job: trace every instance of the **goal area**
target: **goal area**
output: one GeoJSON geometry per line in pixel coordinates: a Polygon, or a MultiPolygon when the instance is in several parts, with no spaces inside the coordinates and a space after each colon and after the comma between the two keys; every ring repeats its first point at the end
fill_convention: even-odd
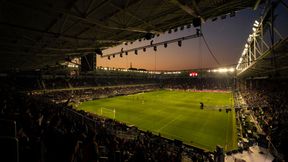
{"type": "Polygon", "coordinates": [[[103,116],[110,118],[115,119],[116,115],[116,110],[114,109],[109,108],[101,107],[100,111],[100,115],[103,116]]]}

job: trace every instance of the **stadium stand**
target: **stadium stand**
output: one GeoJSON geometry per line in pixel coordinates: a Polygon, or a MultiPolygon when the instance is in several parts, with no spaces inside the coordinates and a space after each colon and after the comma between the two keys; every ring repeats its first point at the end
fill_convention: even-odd
{"type": "MultiPolygon", "coordinates": [[[[287,82],[284,80],[266,80],[260,85],[258,85],[258,88],[250,89],[243,90],[241,93],[243,97],[252,111],[264,133],[267,135],[268,139],[271,143],[276,149],[272,151],[277,155],[278,151],[282,154],[287,158],[287,141],[288,133],[286,129],[288,125],[287,120],[288,114],[287,109],[287,82]]],[[[267,143],[265,147],[268,147],[267,143]]],[[[260,142],[264,143],[263,141],[259,141],[260,142]]]]}
{"type": "MultiPolygon", "coordinates": [[[[256,0],[187,1],[183,0],[163,1],[159,0],[147,1],[132,0],[128,1],[79,1],[75,0],[39,1],[1,1],[1,25],[0,104],[0,161],[19,162],[148,162],[224,161],[224,150],[219,146],[215,152],[211,152],[183,144],[182,141],[166,139],[159,134],[140,130],[136,127],[97,115],[74,109],[73,106],[85,101],[130,94],[161,89],[176,89],[196,91],[221,91],[234,90],[237,77],[237,90],[234,94],[238,135],[239,139],[238,148],[225,153],[228,155],[250,151],[249,147],[257,145],[268,149],[275,157],[274,161],[288,161],[287,143],[288,139],[287,76],[287,37],[282,37],[282,32],[275,29],[278,25],[274,24],[276,18],[281,15],[275,12],[278,5],[282,4],[287,10],[287,3],[282,0],[256,0]],[[160,33],[183,30],[185,26],[189,29],[193,25],[197,32],[196,36],[204,38],[200,28],[202,21],[222,19],[235,16],[236,11],[247,8],[257,9],[259,5],[266,3],[267,7],[260,22],[256,21],[249,36],[234,73],[228,76],[212,77],[200,75],[188,76],[186,71],[179,75],[162,75],[166,72],[153,75],[148,74],[146,70],[133,68],[125,72],[115,68],[108,69],[96,67],[96,58],[100,55],[109,59],[116,54],[104,55],[101,50],[124,43],[132,43],[137,40],[150,39],[160,33]],[[71,57],[82,57],[82,65],[71,61],[71,57]],[[73,63],[73,70],[69,70],[67,62],[73,63]],[[87,55],[93,56],[89,61],[85,61],[87,55]],[[75,70],[79,65],[81,70],[75,70]],[[280,38],[274,38],[274,34],[280,38]]],[[[123,57],[123,49],[115,55],[123,57]]],[[[220,65],[216,58],[206,44],[215,61],[220,65]]],[[[164,47],[167,48],[167,42],[163,42],[164,47]]],[[[285,32],[288,27],[284,26],[285,32]]],[[[180,41],[179,47],[184,37],[180,41]]],[[[157,49],[157,45],[152,48],[157,49]]]]}
{"type": "MultiPolygon", "coordinates": [[[[15,148],[19,156],[20,161],[90,161],[137,161],[141,160],[148,161],[180,161],[187,158],[193,161],[202,160],[207,161],[211,161],[215,158],[212,152],[206,152],[191,146],[179,145],[175,142],[149,132],[144,132],[128,125],[81,111],[74,110],[71,106],[67,106],[67,103],[79,104],[81,102],[106,97],[131,94],[163,88],[174,89],[197,90],[228,90],[232,88],[233,79],[205,78],[185,78],[181,77],[177,78],[165,78],[159,77],[151,79],[138,79],[140,84],[125,83],[125,79],[120,79],[118,84],[116,79],[107,86],[107,84],[87,84],[87,86],[82,86],[69,88],[63,82],[70,84],[70,80],[64,79],[57,85],[58,89],[40,89],[32,91],[22,91],[25,89],[30,90],[29,86],[20,88],[22,92],[19,92],[16,87],[10,81],[6,87],[3,81],[1,87],[1,121],[5,119],[5,122],[1,122],[1,128],[5,129],[5,125],[16,123],[16,137],[11,135],[18,143],[15,148]]],[[[243,89],[234,95],[237,115],[237,119],[240,142],[237,146],[241,149],[227,152],[228,155],[247,150],[256,143],[264,147],[273,144],[276,150],[285,155],[286,140],[287,114],[286,92],[283,92],[283,87],[287,87],[285,81],[268,84],[272,81],[268,81],[252,89],[243,89]],[[241,102],[245,101],[248,109],[252,111],[264,133],[259,133],[256,126],[249,122],[250,118],[240,107],[245,107],[241,102]],[[268,140],[265,139],[267,134],[268,140]]],[[[74,78],[73,84],[79,85],[77,81],[82,83],[83,79],[78,80],[74,78]]],[[[12,133],[12,128],[8,131],[12,133]]]]}
{"type": "MultiPolygon", "coordinates": [[[[105,80],[109,81],[110,76],[100,78],[96,78],[84,76],[71,78],[67,77],[58,77],[58,80],[51,77],[47,77],[39,82],[54,82],[54,88],[47,85],[45,90],[40,86],[31,91],[30,83],[22,83],[21,88],[17,82],[7,82],[2,78],[1,93],[1,120],[5,120],[6,124],[1,122],[1,128],[5,130],[5,125],[16,123],[16,136],[12,135],[10,139],[14,138],[15,153],[19,155],[19,161],[90,161],[139,161],[139,159],[146,161],[181,161],[186,158],[195,161],[200,160],[211,161],[215,158],[213,152],[209,152],[190,146],[182,145],[178,145],[177,141],[172,141],[150,132],[144,132],[128,125],[81,111],[74,110],[68,103],[76,105],[82,102],[96,99],[137,93],[145,91],[151,91],[163,88],[168,89],[199,90],[231,90],[234,82],[233,78],[215,78],[209,77],[197,78],[185,77],[181,76],[168,78],[159,76],[148,79],[149,78],[137,77],[132,81],[124,76],[118,75],[116,79],[108,83],[105,80]]],[[[272,83],[270,80],[257,85],[257,88],[251,89],[245,88],[234,94],[237,117],[238,137],[242,140],[238,143],[239,149],[227,152],[228,156],[229,155],[246,150],[257,143],[262,146],[267,148],[271,148],[269,145],[275,146],[275,155],[279,150],[280,154],[285,155],[286,140],[287,114],[286,92],[283,92],[283,87],[287,87],[285,81],[272,83]],[[263,132],[258,131],[258,127],[252,122],[250,122],[251,118],[241,107],[246,107],[241,103],[245,101],[248,109],[252,111],[263,132]]],[[[34,80],[30,78],[33,83],[37,83],[39,78],[35,77],[34,80]]],[[[13,134],[12,129],[6,132],[13,134]]]]}
{"type": "Polygon", "coordinates": [[[49,161],[53,162],[62,161],[118,161],[180,161],[184,155],[194,160],[202,160],[206,161],[211,159],[211,153],[205,153],[200,149],[176,145],[174,141],[170,141],[158,135],[154,135],[149,132],[144,132],[134,128],[129,127],[123,123],[120,123],[110,119],[106,119],[80,111],[77,112],[71,108],[63,104],[56,104],[44,97],[40,96],[27,96],[27,94],[14,93],[12,90],[8,90],[6,95],[1,95],[1,101],[6,101],[1,103],[1,119],[12,120],[17,123],[17,139],[19,142],[19,148],[13,148],[18,149],[19,153],[20,161],[49,161]],[[127,136],[119,136],[117,132],[119,132],[131,135],[131,129],[134,138],[127,138],[127,136]]]}
{"type": "Polygon", "coordinates": [[[161,82],[163,86],[163,87],[167,88],[176,89],[187,89],[202,90],[206,89],[213,90],[231,90],[233,84],[233,79],[231,78],[212,78],[208,77],[202,78],[193,78],[186,77],[182,78],[174,78],[162,79],[161,82]]]}

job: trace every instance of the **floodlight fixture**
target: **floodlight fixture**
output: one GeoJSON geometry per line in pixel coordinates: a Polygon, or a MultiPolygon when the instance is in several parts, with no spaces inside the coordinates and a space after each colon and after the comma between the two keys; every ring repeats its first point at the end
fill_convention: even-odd
{"type": "Polygon", "coordinates": [[[216,17],[212,19],[212,22],[216,21],[218,18],[216,17]]]}
{"type": "Polygon", "coordinates": [[[146,40],[150,40],[150,39],[154,38],[154,34],[150,33],[146,33],[144,36],[144,37],[146,40]]]}
{"type": "Polygon", "coordinates": [[[201,18],[194,18],[192,21],[192,23],[194,27],[198,27],[201,26],[201,18]]]}
{"type": "Polygon", "coordinates": [[[249,36],[247,40],[248,43],[251,43],[253,39],[253,34],[249,34],[249,36]]]}
{"type": "Polygon", "coordinates": [[[259,23],[256,19],[253,25],[255,27],[259,27],[260,24],[259,23]]]}
{"type": "Polygon", "coordinates": [[[235,11],[234,11],[230,13],[230,17],[234,17],[236,15],[235,11]]]}
{"type": "Polygon", "coordinates": [[[198,27],[196,30],[197,37],[198,36],[200,36],[201,31],[198,27]]]}
{"type": "Polygon", "coordinates": [[[180,39],[178,42],[178,46],[181,47],[182,45],[182,41],[180,39]]]}
{"type": "Polygon", "coordinates": [[[228,69],[229,72],[234,72],[236,70],[233,68],[228,69]]]}
{"type": "Polygon", "coordinates": [[[167,47],[167,43],[165,41],[164,46],[166,49],[167,47]]]}

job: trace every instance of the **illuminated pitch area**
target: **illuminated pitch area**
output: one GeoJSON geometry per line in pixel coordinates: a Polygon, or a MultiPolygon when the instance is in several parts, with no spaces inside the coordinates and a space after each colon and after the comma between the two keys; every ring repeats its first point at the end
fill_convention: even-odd
{"type": "Polygon", "coordinates": [[[160,90],[162,91],[149,92],[126,96],[122,96],[91,101],[84,102],[77,108],[90,112],[105,116],[110,118],[114,118],[114,114],[116,120],[137,126],[140,130],[149,130],[156,134],[160,133],[163,136],[167,138],[180,140],[187,144],[211,151],[215,150],[217,144],[223,146],[225,150],[231,150],[237,148],[237,139],[235,113],[234,109],[227,113],[224,109],[228,107],[231,108],[233,104],[232,98],[232,94],[227,92],[195,92],[160,90]],[[204,102],[204,109],[200,109],[200,102],[204,102]],[[107,112],[109,113],[103,113],[104,108],[107,112]],[[220,108],[223,111],[219,111],[220,108]]]}

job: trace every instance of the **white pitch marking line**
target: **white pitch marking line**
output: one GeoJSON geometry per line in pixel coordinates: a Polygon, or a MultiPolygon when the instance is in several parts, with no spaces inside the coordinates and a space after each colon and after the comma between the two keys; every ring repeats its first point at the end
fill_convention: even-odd
{"type": "Polygon", "coordinates": [[[167,123],[157,130],[157,132],[158,132],[169,125],[173,122],[177,120],[179,118],[180,118],[181,115],[178,115],[176,118],[167,123]]]}

